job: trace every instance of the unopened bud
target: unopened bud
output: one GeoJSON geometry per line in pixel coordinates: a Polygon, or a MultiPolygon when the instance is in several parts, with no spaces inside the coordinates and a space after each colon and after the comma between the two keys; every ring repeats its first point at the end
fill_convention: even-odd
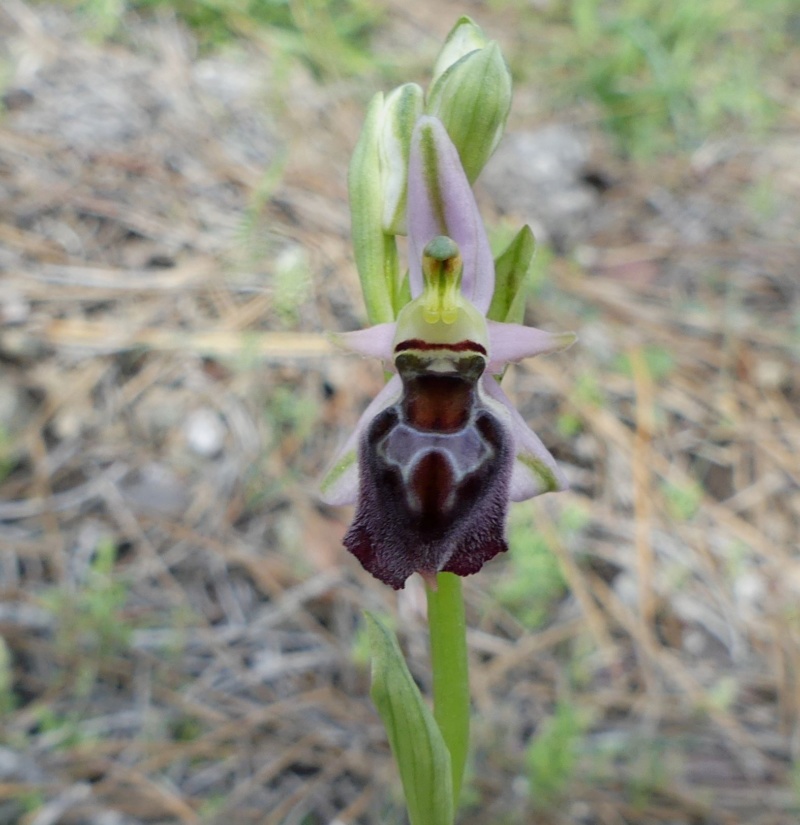
{"type": "Polygon", "coordinates": [[[423,112],[423,89],[416,84],[408,83],[397,88],[386,96],[379,129],[379,154],[384,200],[382,218],[382,227],[384,232],[391,235],[406,234],[406,213],[408,166],[412,133],[416,122],[423,112]]]}
{"type": "Polygon", "coordinates": [[[482,29],[469,16],[462,16],[457,22],[448,35],[437,57],[433,70],[432,83],[435,83],[438,79],[448,68],[470,52],[481,49],[487,46],[489,41],[482,29]]]}
{"type": "Polygon", "coordinates": [[[393,306],[394,274],[386,264],[392,260],[394,238],[385,236],[382,227],[383,203],[383,186],[380,165],[380,133],[384,104],[384,95],[378,92],[371,101],[362,130],[351,160],[348,177],[352,235],[354,254],[369,319],[373,323],[391,322],[395,315],[393,306]]]}
{"type": "Polygon", "coordinates": [[[459,59],[438,77],[429,91],[426,102],[426,113],[437,117],[442,121],[459,152],[461,162],[470,182],[474,182],[493,152],[502,136],[510,108],[512,87],[511,75],[496,42],[491,41],[485,48],[471,51],[459,59]]]}

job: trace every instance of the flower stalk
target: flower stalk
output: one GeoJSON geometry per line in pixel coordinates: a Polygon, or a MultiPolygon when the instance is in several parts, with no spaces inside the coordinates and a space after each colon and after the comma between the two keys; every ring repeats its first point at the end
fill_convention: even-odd
{"type": "Polygon", "coordinates": [[[465,612],[460,577],[450,573],[439,573],[436,578],[436,588],[426,586],[433,686],[434,717],[450,754],[454,810],[457,810],[469,748],[470,722],[470,704],[465,612]]]}

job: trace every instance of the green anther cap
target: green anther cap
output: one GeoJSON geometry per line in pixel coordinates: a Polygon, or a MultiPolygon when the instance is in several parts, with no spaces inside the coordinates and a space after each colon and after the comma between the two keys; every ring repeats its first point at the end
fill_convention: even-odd
{"type": "Polygon", "coordinates": [[[423,254],[422,269],[424,281],[423,304],[423,317],[427,323],[442,322],[449,325],[455,323],[462,300],[460,293],[461,277],[463,270],[463,264],[457,244],[451,239],[445,236],[438,236],[431,240],[424,249],[423,254]]]}
{"type": "Polygon", "coordinates": [[[488,334],[485,316],[462,294],[463,261],[458,244],[448,236],[435,236],[423,248],[421,265],[422,279],[422,293],[404,306],[398,316],[394,344],[411,339],[419,339],[432,344],[449,344],[469,340],[488,348],[488,334]]]}

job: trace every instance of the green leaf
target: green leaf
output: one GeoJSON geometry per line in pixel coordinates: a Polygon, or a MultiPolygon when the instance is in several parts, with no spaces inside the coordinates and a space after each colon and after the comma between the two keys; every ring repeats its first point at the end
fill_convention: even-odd
{"type": "Polygon", "coordinates": [[[525,225],[501,254],[495,259],[495,291],[487,317],[492,320],[508,323],[522,323],[529,284],[530,267],[536,247],[535,239],[529,226],[525,225]]]}
{"type": "Polygon", "coordinates": [[[424,701],[409,671],[395,636],[374,615],[365,611],[372,658],[372,681],[371,696],[385,726],[391,748],[399,768],[411,825],[452,825],[454,817],[450,757],[446,744],[430,710],[424,701]]]}

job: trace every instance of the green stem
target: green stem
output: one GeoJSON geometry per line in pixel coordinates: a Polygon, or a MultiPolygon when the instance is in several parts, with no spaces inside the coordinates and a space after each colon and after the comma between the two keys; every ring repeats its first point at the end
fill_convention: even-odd
{"type": "Polygon", "coordinates": [[[438,573],[437,578],[438,589],[434,591],[426,587],[433,681],[434,716],[450,753],[451,758],[454,810],[457,810],[469,743],[470,703],[465,614],[460,577],[450,573],[438,573]]]}

